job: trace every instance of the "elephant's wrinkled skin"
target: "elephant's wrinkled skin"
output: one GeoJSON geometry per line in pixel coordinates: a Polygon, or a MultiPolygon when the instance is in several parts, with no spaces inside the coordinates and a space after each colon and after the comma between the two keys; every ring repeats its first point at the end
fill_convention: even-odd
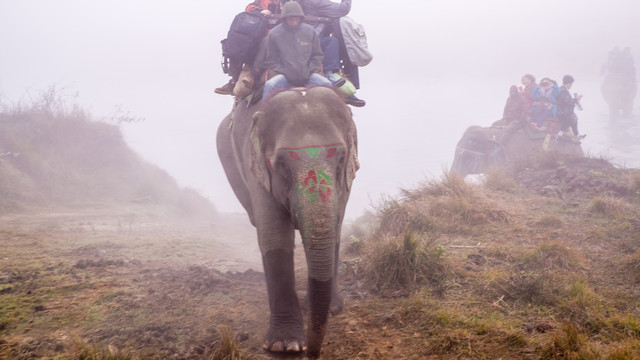
{"type": "Polygon", "coordinates": [[[622,113],[623,116],[627,117],[631,116],[634,101],[637,91],[637,83],[632,77],[626,74],[608,74],[605,78],[601,86],[602,95],[608,105],[611,119],[615,119],[622,113]]]}
{"type": "Polygon", "coordinates": [[[349,108],[332,89],[317,87],[302,91],[292,90],[279,93],[265,103],[247,107],[246,100],[240,102],[233,112],[225,118],[218,129],[217,142],[218,152],[229,182],[257,230],[267,284],[270,309],[270,326],[264,347],[273,352],[301,352],[307,346],[308,355],[316,358],[319,354],[326,327],[329,310],[335,314],[342,310],[342,299],[337,290],[337,273],[340,231],[352,181],[358,168],[356,131],[349,108]],[[295,289],[293,254],[295,228],[300,231],[307,259],[308,273],[309,322],[306,337],[303,328],[303,319],[295,289]]]}
{"type": "Polygon", "coordinates": [[[584,156],[580,143],[575,137],[568,135],[557,138],[550,134],[537,130],[526,125],[517,129],[508,129],[502,126],[483,127],[473,126],[467,129],[461,139],[457,144],[453,162],[450,172],[455,173],[463,177],[473,174],[480,174],[492,167],[503,166],[542,151],[558,152],[580,156],[584,156]]]}

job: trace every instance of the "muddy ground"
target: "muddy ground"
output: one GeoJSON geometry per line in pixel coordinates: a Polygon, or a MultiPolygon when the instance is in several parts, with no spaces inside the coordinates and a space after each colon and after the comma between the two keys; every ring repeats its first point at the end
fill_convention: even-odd
{"type": "MultiPolygon", "coordinates": [[[[0,217],[0,297],[5,303],[0,321],[0,354],[15,359],[49,358],[72,355],[79,344],[107,346],[112,352],[131,353],[142,358],[169,359],[201,359],[210,357],[218,344],[220,326],[227,325],[237,336],[240,346],[255,358],[270,358],[261,349],[268,322],[268,307],[265,282],[255,232],[245,214],[223,214],[212,220],[188,221],[168,217],[161,209],[138,205],[127,209],[89,209],[82,211],[34,212],[0,217]]],[[[358,314],[372,309],[353,306],[345,313],[331,320],[324,354],[347,352],[345,356],[368,358],[367,354],[383,353],[393,347],[393,339],[385,340],[385,328],[375,329],[378,339],[371,339],[371,332],[359,333],[359,329],[367,327],[358,314]],[[372,342],[375,346],[368,348],[365,344],[372,342]]],[[[305,295],[306,271],[303,255],[298,242],[297,260],[299,297],[305,295]]],[[[347,293],[347,299],[360,296],[357,286],[349,285],[354,289],[347,293]]]]}

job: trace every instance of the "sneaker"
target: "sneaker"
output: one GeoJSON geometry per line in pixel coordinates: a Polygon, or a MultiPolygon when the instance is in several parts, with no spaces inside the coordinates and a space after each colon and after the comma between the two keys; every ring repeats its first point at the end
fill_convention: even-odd
{"type": "Polygon", "coordinates": [[[352,95],[346,99],[346,103],[353,106],[357,107],[361,107],[365,106],[366,102],[365,101],[358,98],[354,95],[352,95]]]}
{"type": "Polygon", "coordinates": [[[218,94],[227,95],[231,95],[233,94],[233,90],[235,86],[235,82],[232,81],[234,80],[230,80],[228,83],[221,87],[215,89],[214,92],[218,94]]]}
{"type": "Polygon", "coordinates": [[[342,86],[346,83],[346,79],[339,75],[335,73],[328,73],[327,72],[326,77],[332,84],[333,88],[338,88],[342,86]]]}

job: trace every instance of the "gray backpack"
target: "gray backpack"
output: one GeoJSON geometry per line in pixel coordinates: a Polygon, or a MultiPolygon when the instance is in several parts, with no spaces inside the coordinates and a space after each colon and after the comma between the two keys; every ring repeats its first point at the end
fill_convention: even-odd
{"type": "Polygon", "coordinates": [[[349,59],[354,65],[361,66],[365,66],[371,62],[374,57],[368,48],[366,34],[363,26],[354,21],[353,19],[347,16],[344,16],[339,19],[340,28],[349,59]]]}

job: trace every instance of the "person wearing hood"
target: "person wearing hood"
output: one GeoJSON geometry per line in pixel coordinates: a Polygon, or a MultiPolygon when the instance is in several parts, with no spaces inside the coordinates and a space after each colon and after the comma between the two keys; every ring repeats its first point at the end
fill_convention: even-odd
{"type": "Polygon", "coordinates": [[[267,48],[266,65],[268,70],[276,74],[265,83],[263,94],[263,102],[269,99],[270,93],[277,89],[282,90],[292,87],[309,86],[325,86],[331,88],[332,84],[329,80],[319,74],[323,60],[323,54],[317,34],[311,25],[302,23],[304,16],[301,6],[296,2],[287,2],[282,9],[282,23],[273,28],[269,33],[267,39],[267,48]]]}

